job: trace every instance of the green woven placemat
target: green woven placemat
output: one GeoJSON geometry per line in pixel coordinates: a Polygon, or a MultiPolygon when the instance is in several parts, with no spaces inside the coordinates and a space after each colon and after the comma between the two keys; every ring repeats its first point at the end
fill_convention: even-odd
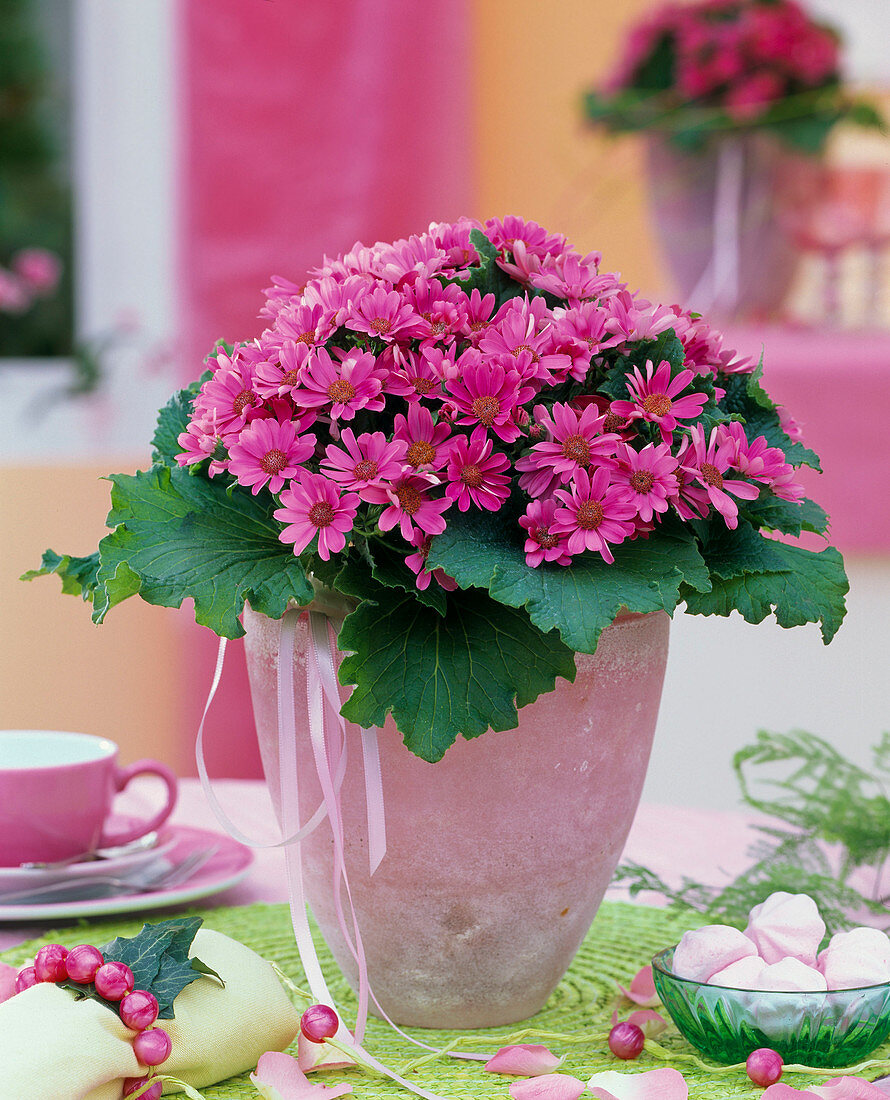
{"type": "MultiPolygon", "coordinates": [[[[566,1060],[561,1070],[584,1080],[600,1069],[618,1069],[633,1073],[664,1065],[645,1054],[632,1064],[618,1062],[596,1036],[604,1033],[615,1005],[616,981],[626,986],[638,969],[649,961],[654,952],[676,941],[687,928],[702,921],[695,915],[624,903],[604,903],[570,970],[541,1012],[525,1024],[463,1033],[467,1050],[493,1052],[525,1027],[572,1037],[573,1042],[530,1038],[524,1041],[542,1041],[566,1060]]],[[[195,910],[208,927],[233,937],[280,966],[297,985],[306,985],[294,940],[287,905],[195,910]]],[[[444,1097],[480,1100],[508,1100],[508,1078],[483,1071],[481,1064],[442,1058],[411,1071],[413,1081],[444,1097]]],[[[135,936],[145,921],[110,919],[68,926],[0,955],[1,960],[18,966],[43,943],[105,943],[116,935],[135,936]]],[[[763,1090],[751,1085],[743,1071],[716,1077],[678,1060],[676,1065],[687,1079],[691,1100],[755,1097],[763,1090]]],[[[386,1025],[371,1019],[365,1045],[378,1059],[397,1071],[425,1053],[399,1037],[386,1025]]],[[[330,1083],[350,1080],[357,1100],[407,1100],[412,1094],[391,1082],[349,1070],[316,1075],[313,1079],[330,1083]]],[[[333,997],[349,1019],[356,1002],[319,935],[315,939],[333,997]]],[[[246,1074],[202,1091],[208,1100],[259,1100],[246,1074]]],[[[670,1051],[690,1054],[693,1050],[672,1025],[657,1041],[670,1051]]],[[[417,1037],[441,1047],[461,1036],[460,1032],[417,1030],[417,1037]]],[[[786,1073],[782,1081],[802,1088],[815,1079],[786,1073]]],[[[873,1056],[890,1058],[890,1042],[873,1056]]]]}

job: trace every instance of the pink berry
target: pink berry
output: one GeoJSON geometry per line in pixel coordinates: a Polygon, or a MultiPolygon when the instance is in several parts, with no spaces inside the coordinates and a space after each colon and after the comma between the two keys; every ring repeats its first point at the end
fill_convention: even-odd
{"type": "MultiPolygon", "coordinates": [[[[124,1080],[124,1096],[130,1096],[150,1080],[148,1076],[144,1076],[137,1078],[128,1078],[124,1080]]],[[[140,1095],[139,1100],[160,1100],[163,1089],[163,1083],[157,1080],[154,1085],[146,1091],[140,1095]]]]}
{"type": "Polygon", "coordinates": [[[138,1061],[142,1064],[150,1066],[156,1066],[166,1061],[170,1054],[172,1047],[172,1042],[167,1032],[160,1028],[155,1027],[148,1030],[141,1031],[133,1040],[133,1048],[138,1061]]]}
{"type": "Polygon", "coordinates": [[[303,1013],[301,1019],[301,1031],[306,1039],[314,1043],[321,1043],[326,1039],[334,1037],[339,1027],[339,1019],[334,1009],[324,1004],[315,1004],[307,1008],[303,1013]]]}
{"type": "Polygon", "coordinates": [[[769,1048],[760,1048],[753,1051],[746,1060],[746,1068],[748,1076],[754,1084],[764,1087],[770,1086],[778,1081],[782,1075],[783,1069],[783,1060],[777,1052],[769,1048]]]}
{"type": "Polygon", "coordinates": [[[127,1027],[137,1031],[141,1031],[151,1026],[157,1018],[159,1009],[157,998],[151,993],[143,990],[136,990],[124,996],[120,1003],[119,1010],[120,1018],[127,1027]]]}
{"type": "Polygon", "coordinates": [[[102,955],[96,947],[88,944],[82,944],[74,947],[70,950],[65,961],[68,978],[76,982],[86,984],[93,982],[97,971],[103,964],[104,960],[102,955]]]}
{"type": "Polygon", "coordinates": [[[14,987],[15,993],[19,993],[36,984],[38,980],[35,971],[35,967],[33,965],[23,967],[19,970],[15,980],[14,987]]]}
{"type": "Polygon", "coordinates": [[[58,944],[52,944],[42,947],[37,953],[34,963],[36,977],[38,982],[58,982],[67,980],[68,976],[66,966],[68,952],[66,948],[58,944]]]}
{"type": "Polygon", "coordinates": [[[611,1030],[608,1037],[608,1044],[611,1051],[616,1057],[625,1060],[632,1060],[637,1058],[644,1048],[645,1036],[641,1028],[635,1024],[628,1022],[623,1022],[615,1025],[611,1030]]]}
{"type": "Polygon", "coordinates": [[[115,961],[104,963],[96,972],[94,980],[97,994],[106,1000],[113,1001],[119,1001],[133,990],[135,980],[131,969],[125,964],[115,961]]]}

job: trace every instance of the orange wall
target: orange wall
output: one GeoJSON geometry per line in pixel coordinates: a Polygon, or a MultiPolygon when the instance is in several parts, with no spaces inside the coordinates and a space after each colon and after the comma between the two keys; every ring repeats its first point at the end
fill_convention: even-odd
{"type": "Polygon", "coordinates": [[[601,249],[604,269],[621,272],[633,287],[654,293],[658,286],[657,258],[650,239],[644,207],[641,148],[639,140],[607,137],[585,126],[581,102],[584,90],[602,79],[612,66],[624,28],[653,0],[567,0],[555,5],[534,0],[475,0],[473,11],[476,84],[472,101],[475,109],[478,217],[515,213],[565,235],[582,251],[601,249]]]}
{"type": "Polygon", "coordinates": [[[38,565],[44,548],[81,555],[90,553],[105,532],[104,521],[109,505],[109,483],[99,478],[111,469],[128,469],[127,464],[113,463],[100,467],[74,466],[4,467],[0,474],[0,600],[3,628],[0,640],[0,728],[35,728],[77,730],[111,738],[122,745],[122,759],[129,762],[144,756],[158,757],[180,770],[191,749],[181,737],[177,716],[179,700],[175,664],[174,613],[133,599],[116,609],[100,628],[91,623],[90,608],[77,597],[60,595],[60,582],[55,576],[22,583],[17,579],[23,572],[38,565]]]}

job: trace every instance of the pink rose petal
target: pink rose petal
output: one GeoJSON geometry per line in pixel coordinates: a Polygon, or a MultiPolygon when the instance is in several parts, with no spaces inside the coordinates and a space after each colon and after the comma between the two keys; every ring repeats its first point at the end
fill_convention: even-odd
{"type": "Polygon", "coordinates": [[[0,1003],[11,998],[15,993],[15,981],[18,972],[16,968],[0,962],[0,1003]]]}
{"type": "Polygon", "coordinates": [[[799,1090],[781,1082],[769,1086],[760,1094],[760,1100],[796,1100],[796,1098],[806,1098],[806,1100],[820,1100],[818,1094],[809,1090],[799,1090]]]}
{"type": "Polygon", "coordinates": [[[655,988],[651,964],[640,969],[631,982],[629,990],[619,985],[618,987],[622,993],[628,1000],[645,1008],[652,1008],[660,1003],[655,988]]]}
{"type": "Polygon", "coordinates": [[[656,1011],[649,1009],[639,1009],[630,1014],[626,1022],[634,1024],[641,1028],[647,1038],[654,1038],[668,1027],[667,1021],[656,1011]]]}
{"type": "Polygon", "coordinates": [[[887,1082],[882,1082],[880,1086],[857,1077],[844,1076],[844,1077],[833,1078],[821,1085],[813,1088],[814,1093],[823,1100],[884,1100],[888,1094],[887,1089],[887,1082]]]}
{"type": "Polygon", "coordinates": [[[539,1044],[519,1044],[504,1047],[498,1050],[492,1058],[486,1062],[483,1068],[491,1072],[512,1075],[534,1077],[550,1073],[564,1063],[564,1057],[558,1058],[544,1046],[539,1044]]]}
{"type": "Polygon", "coordinates": [[[356,1061],[346,1058],[342,1052],[324,1043],[319,1044],[310,1041],[300,1032],[298,1036],[298,1066],[304,1073],[308,1073],[323,1069],[337,1069],[346,1068],[356,1065],[356,1061]]]}
{"type": "Polygon", "coordinates": [[[586,1090],[583,1082],[572,1076],[561,1074],[548,1074],[514,1082],[509,1087],[508,1091],[513,1100],[577,1100],[586,1090]]]}
{"type": "Polygon", "coordinates": [[[250,1074],[250,1079],[265,1100],[323,1100],[342,1096],[352,1092],[352,1086],[347,1084],[332,1086],[311,1083],[300,1068],[296,1059],[287,1054],[271,1051],[260,1056],[255,1074],[250,1074]]]}
{"type": "Polygon", "coordinates": [[[680,1072],[671,1068],[661,1068],[640,1073],[624,1073],[616,1071],[605,1071],[593,1075],[586,1085],[593,1095],[601,1100],[688,1100],[688,1085],[680,1072]]]}

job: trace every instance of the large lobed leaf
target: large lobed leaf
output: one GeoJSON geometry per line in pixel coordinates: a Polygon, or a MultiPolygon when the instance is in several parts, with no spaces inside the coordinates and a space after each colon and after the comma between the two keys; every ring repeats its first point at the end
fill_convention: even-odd
{"type": "Polygon", "coordinates": [[[356,685],[342,712],[346,718],[363,726],[381,725],[390,711],[408,749],[430,763],[439,760],[458,735],[472,739],[489,729],[505,731],[517,725],[517,707],[525,706],[539,695],[553,690],[557,676],[573,681],[575,673],[573,654],[555,632],[542,634],[522,611],[495,606],[484,593],[457,591],[450,595],[446,613],[418,603],[411,594],[378,587],[376,598],[364,600],[345,620],[338,637],[338,646],[348,653],[340,667],[340,682],[356,685]]]}
{"type": "Polygon", "coordinates": [[[100,543],[100,563],[93,618],[100,623],[110,607],[136,592],[149,603],[178,608],[188,596],[194,599],[196,621],[232,639],[245,633],[238,619],[246,600],[257,611],[278,619],[284,614],[289,600],[305,605],[311,601],[314,591],[299,560],[278,538],[278,527],[267,507],[245,493],[230,493],[221,485],[177,468],[158,466],[135,475],[113,475],[112,506],[107,525],[117,528],[100,543]]]}
{"type": "Polygon", "coordinates": [[[708,590],[709,576],[692,534],[678,526],[656,530],[648,539],[640,539],[615,547],[615,562],[609,566],[598,555],[588,554],[574,560],[570,566],[543,565],[533,570],[526,565],[521,538],[523,532],[504,509],[497,513],[452,514],[445,532],[433,540],[428,563],[442,568],[464,586],[488,587],[491,597],[503,605],[525,608],[532,622],[544,633],[558,629],[563,641],[575,651],[594,653],[601,632],[624,607],[633,612],[673,611],[679,601],[681,584],[708,590]]]}

